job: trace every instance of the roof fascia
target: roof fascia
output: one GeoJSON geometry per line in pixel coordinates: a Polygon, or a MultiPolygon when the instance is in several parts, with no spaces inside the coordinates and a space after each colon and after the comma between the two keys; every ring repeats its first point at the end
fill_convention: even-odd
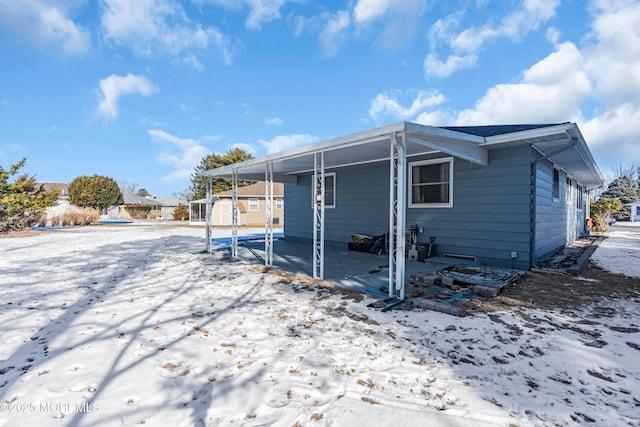
{"type": "Polygon", "coordinates": [[[562,124],[545,127],[522,131],[493,136],[484,138],[486,145],[496,144],[539,137],[543,137],[548,135],[561,133],[569,131],[576,124],[570,123],[562,124]]]}
{"type": "Polygon", "coordinates": [[[467,161],[484,166],[488,166],[488,151],[480,146],[486,140],[478,136],[445,129],[411,123],[407,123],[407,139],[412,142],[446,153],[467,161]]]}
{"type": "Polygon", "coordinates": [[[264,156],[201,172],[197,175],[202,176],[217,176],[231,173],[234,170],[239,170],[243,168],[265,164],[274,161],[281,161],[313,154],[317,152],[330,151],[340,148],[363,144],[374,141],[388,138],[391,133],[398,132],[405,130],[406,122],[402,122],[394,124],[320,142],[264,156]]]}

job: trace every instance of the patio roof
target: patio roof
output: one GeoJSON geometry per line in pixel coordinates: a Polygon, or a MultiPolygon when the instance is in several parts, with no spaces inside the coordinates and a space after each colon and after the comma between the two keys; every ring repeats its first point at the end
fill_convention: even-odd
{"type": "Polygon", "coordinates": [[[576,125],[572,123],[553,124],[441,127],[427,126],[409,122],[402,122],[324,141],[202,172],[201,176],[230,177],[235,169],[239,179],[263,180],[265,175],[265,165],[271,163],[273,170],[273,180],[281,182],[295,182],[296,175],[313,171],[315,153],[323,152],[326,170],[361,164],[388,161],[390,157],[390,143],[392,135],[405,137],[407,157],[435,153],[444,153],[479,165],[488,165],[488,151],[502,147],[530,145],[578,180],[589,189],[604,186],[604,180],[590,153],[585,141],[576,125]]]}

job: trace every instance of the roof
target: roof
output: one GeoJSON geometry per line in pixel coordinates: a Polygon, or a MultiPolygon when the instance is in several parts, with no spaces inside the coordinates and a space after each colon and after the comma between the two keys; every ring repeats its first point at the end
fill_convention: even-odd
{"type": "Polygon", "coordinates": [[[65,183],[52,183],[46,182],[44,183],[40,183],[43,187],[44,190],[48,192],[53,191],[58,191],[62,197],[68,195],[68,191],[69,185],[65,183]]]}
{"type": "Polygon", "coordinates": [[[483,137],[488,137],[532,130],[553,126],[562,125],[568,123],[562,123],[558,124],[526,124],[504,125],[469,126],[446,126],[440,128],[483,137]]]}
{"type": "Polygon", "coordinates": [[[167,206],[171,207],[172,206],[176,207],[181,204],[187,206],[188,202],[175,198],[171,197],[151,197],[151,199],[155,201],[156,204],[160,204],[163,206],[167,206]]]}
{"type": "Polygon", "coordinates": [[[138,196],[128,192],[122,192],[123,197],[124,201],[123,205],[135,205],[146,206],[159,204],[154,200],[147,197],[138,196]]]}
{"type": "MultiPolygon", "coordinates": [[[[256,183],[244,186],[238,187],[238,197],[265,197],[265,182],[261,181],[256,183]]],[[[273,197],[283,197],[284,193],[284,185],[278,182],[274,182],[273,187],[273,197]]],[[[232,197],[232,190],[227,190],[222,192],[214,194],[214,196],[223,197],[232,197]]]]}
{"type": "Polygon", "coordinates": [[[361,164],[389,161],[391,140],[405,141],[407,157],[429,154],[441,153],[480,165],[488,166],[488,151],[509,147],[530,146],[571,175],[588,189],[604,186],[604,179],[594,160],[584,139],[575,123],[545,124],[524,124],[485,126],[441,127],[428,126],[410,122],[401,122],[280,152],[201,172],[201,176],[231,177],[235,171],[239,179],[263,180],[267,164],[271,165],[275,182],[296,182],[298,174],[313,172],[315,155],[322,152],[325,169],[329,170],[361,164]]]}

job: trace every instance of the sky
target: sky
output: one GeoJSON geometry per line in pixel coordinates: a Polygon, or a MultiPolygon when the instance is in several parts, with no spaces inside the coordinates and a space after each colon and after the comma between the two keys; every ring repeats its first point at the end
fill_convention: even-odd
{"type": "Polygon", "coordinates": [[[611,180],[617,170],[640,159],[640,0],[464,0],[441,2],[430,0],[182,0],[0,0],[0,166],[7,168],[25,156],[27,164],[23,170],[46,182],[70,182],[78,176],[99,174],[146,189],[154,196],[167,196],[187,190],[195,167],[210,153],[223,154],[238,147],[258,156],[402,121],[438,126],[577,122],[605,178],[611,180]]]}

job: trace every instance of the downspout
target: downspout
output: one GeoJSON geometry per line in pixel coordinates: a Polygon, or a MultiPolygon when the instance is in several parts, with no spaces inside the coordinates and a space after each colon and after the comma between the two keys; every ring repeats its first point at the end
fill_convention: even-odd
{"type": "Polygon", "coordinates": [[[535,241],[536,233],[536,209],[537,187],[537,163],[545,158],[553,163],[550,159],[551,157],[575,147],[578,143],[578,138],[571,138],[572,142],[570,145],[538,158],[531,163],[531,170],[530,177],[531,175],[530,208],[530,268],[535,268],[537,265],[535,255],[536,239],[535,241]]]}

